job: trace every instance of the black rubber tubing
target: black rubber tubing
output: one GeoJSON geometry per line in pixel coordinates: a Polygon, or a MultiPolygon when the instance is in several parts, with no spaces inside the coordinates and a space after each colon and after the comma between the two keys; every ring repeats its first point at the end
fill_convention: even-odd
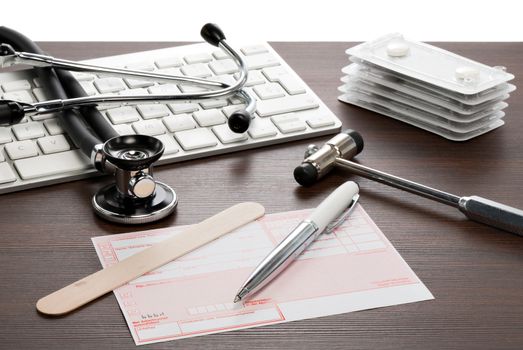
{"type": "MultiPolygon", "coordinates": [[[[73,140],[83,153],[89,157],[95,145],[103,142],[87,127],[84,119],[74,110],[65,110],[57,114],[61,124],[67,133],[73,140]]],[[[12,45],[16,50],[40,54],[44,52],[33,42],[28,38],[12,29],[0,25],[0,42],[6,43],[12,45]]],[[[35,67],[37,74],[51,97],[51,98],[64,99],[68,98],[68,95],[64,89],[54,69],[50,68],[40,68],[35,67]]],[[[60,71],[61,75],[69,76],[73,79],[70,73],[66,71],[60,71]]],[[[82,88],[82,94],[86,95],[82,88]]],[[[91,122],[97,118],[91,118],[91,122]]]]}

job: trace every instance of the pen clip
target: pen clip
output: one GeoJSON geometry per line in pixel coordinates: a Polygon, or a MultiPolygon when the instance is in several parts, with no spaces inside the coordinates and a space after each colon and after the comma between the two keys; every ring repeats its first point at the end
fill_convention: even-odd
{"type": "Polygon", "coordinates": [[[337,218],[327,226],[324,232],[324,233],[329,234],[331,233],[345,221],[352,212],[354,209],[359,199],[359,194],[355,194],[350,204],[346,210],[337,218]]]}

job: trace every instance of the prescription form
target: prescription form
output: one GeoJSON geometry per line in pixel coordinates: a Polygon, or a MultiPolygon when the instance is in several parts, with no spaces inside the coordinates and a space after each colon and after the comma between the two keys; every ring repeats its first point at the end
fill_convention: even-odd
{"type": "MultiPolygon", "coordinates": [[[[262,290],[242,303],[236,304],[232,302],[240,286],[260,261],[301,221],[312,211],[306,210],[270,214],[192,252],[119,288],[114,291],[135,343],[139,345],[310,318],[432,299],[432,294],[417,277],[361,206],[357,205],[353,213],[334,233],[321,235],[299,258],[262,290]]],[[[183,226],[117,235],[96,237],[92,239],[103,267],[107,267],[184,230],[183,226]]]]}

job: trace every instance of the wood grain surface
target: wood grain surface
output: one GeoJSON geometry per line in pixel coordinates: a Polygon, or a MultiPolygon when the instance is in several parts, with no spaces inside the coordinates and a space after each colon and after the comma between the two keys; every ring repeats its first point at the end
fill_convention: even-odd
{"type": "MultiPolygon", "coordinates": [[[[51,318],[36,313],[35,302],[41,297],[99,269],[100,265],[90,240],[93,236],[195,223],[238,202],[255,201],[264,205],[268,213],[315,207],[331,190],[348,178],[358,181],[361,187],[361,204],[437,299],[430,301],[275,325],[145,346],[151,349],[319,349],[427,349],[460,348],[483,349],[523,349],[523,238],[469,221],[455,209],[336,170],[312,189],[299,188],[292,178],[292,171],[301,160],[307,143],[323,143],[327,137],[157,167],[158,178],[174,187],[181,198],[176,214],[157,223],[131,228],[106,222],[93,215],[89,198],[108,178],[100,177],[0,196],[0,349],[129,349],[135,347],[114,296],[109,294],[65,317],[51,318]]],[[[523,209],[523,94],[519,89],[512,94],[503,127],[471,141],[456,143],[386,117],[336,101],[340,70],[348,61],[343,51],[354,43],[278,43],[272,45],[348,127],[360,131],[365,139],[365,150],[356,158],[363,164],[461,195],[478,195],[523,209]]],[[[438,43],[442,47],[491,65],[503,65],[516,76],[515,84],[522,86],[523,66],[523,43],[438,43]]],[[[41,46],[56,57],[84,59],[170,46],[177,43],[46,43],[41,46]]],[[[355,267],[341,266],[333,275],[355,267]]]]}

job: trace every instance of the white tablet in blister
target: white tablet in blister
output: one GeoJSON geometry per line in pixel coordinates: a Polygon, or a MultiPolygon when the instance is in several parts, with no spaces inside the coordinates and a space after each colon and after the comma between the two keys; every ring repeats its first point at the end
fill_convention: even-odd
{"type": "Polygon", "coordinates": [[[466,95],[473,95],[507,82],[515,77],[500,69],[494,68],[453,53],[428,44],[407,40],[400,34],[395,33],[358,45],[347,50],[346,53],[354,58],[421,81],[427,84],[431,84],[450,91],[466,95]]]}
{"type": "Polygon", "coordinates": [[[465,141],[481,135],[504,125],[503,119],[497,119],[490,123],[469,133],[458,133],[450,131],[448,129],[432,125],[400,113],[393,112],[392,110],[385,108],[373,103],[370,103],[360,100],[349,94],[345,94],[338,97],[340,101],[352,104],[378,113],[404,122],[425,130],[436,134],[453,141],[465,141]]]}

